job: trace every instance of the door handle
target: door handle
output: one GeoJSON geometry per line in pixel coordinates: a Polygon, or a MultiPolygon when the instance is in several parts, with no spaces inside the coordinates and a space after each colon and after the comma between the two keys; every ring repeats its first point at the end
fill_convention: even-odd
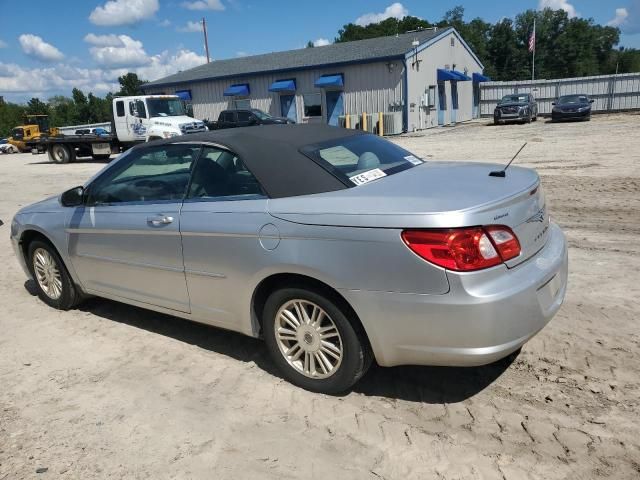
{"type": "Polygon", "coordinates": [[[156,216],[150,217],[147,218],[147,222],[154,226],[158,226],[167,225],[172,223],[174,219],[170,216],[160,215],[156,216]]]}

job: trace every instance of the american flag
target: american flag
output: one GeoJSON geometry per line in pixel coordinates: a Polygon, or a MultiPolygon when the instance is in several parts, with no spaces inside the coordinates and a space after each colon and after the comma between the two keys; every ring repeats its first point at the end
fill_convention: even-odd
{"type": "Polygon", "coordinates": [[[534,28],[529,39],[529,52],[534,52],[536,48],[536,35],[535,22],[534,24],[534,28]]]}

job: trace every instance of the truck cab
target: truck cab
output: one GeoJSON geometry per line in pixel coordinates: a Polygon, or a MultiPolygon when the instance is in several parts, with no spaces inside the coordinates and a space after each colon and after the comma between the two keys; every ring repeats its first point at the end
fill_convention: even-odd
{"type": "Polygon", "coordinates": [[[186,134],[206,131],[207,128],[203,122],[187,116],[181,99],[174,95],[141,95],[135,96],[117,97],[113,99],[113,107],[115,134],[121,143],[132,143],[172,137],[186,134]]]}

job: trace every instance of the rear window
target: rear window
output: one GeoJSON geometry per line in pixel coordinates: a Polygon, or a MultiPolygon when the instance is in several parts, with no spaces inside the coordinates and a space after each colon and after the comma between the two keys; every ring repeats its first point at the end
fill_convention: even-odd
{"type": "Polygon", "coordinates": [[[411,153],[388,141],[373,135],[357,135],[336,139],[323,143],[304,147],[301,151],[345,182],[355,186],[365,184],[383,177],[397,173],[421,164],[424,162],[411,153]]]}

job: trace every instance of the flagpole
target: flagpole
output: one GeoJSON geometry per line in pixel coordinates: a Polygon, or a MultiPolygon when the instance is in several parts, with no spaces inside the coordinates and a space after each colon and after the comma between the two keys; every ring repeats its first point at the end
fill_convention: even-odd
{"type": "Polygon", "coordinates": [[[537,42],[536,27],[536,19],[534,18],[533,34],[534,42],[533,46],[533,50],[532,75],[532,81],[535,81],[535,59],[537,42]]]}

